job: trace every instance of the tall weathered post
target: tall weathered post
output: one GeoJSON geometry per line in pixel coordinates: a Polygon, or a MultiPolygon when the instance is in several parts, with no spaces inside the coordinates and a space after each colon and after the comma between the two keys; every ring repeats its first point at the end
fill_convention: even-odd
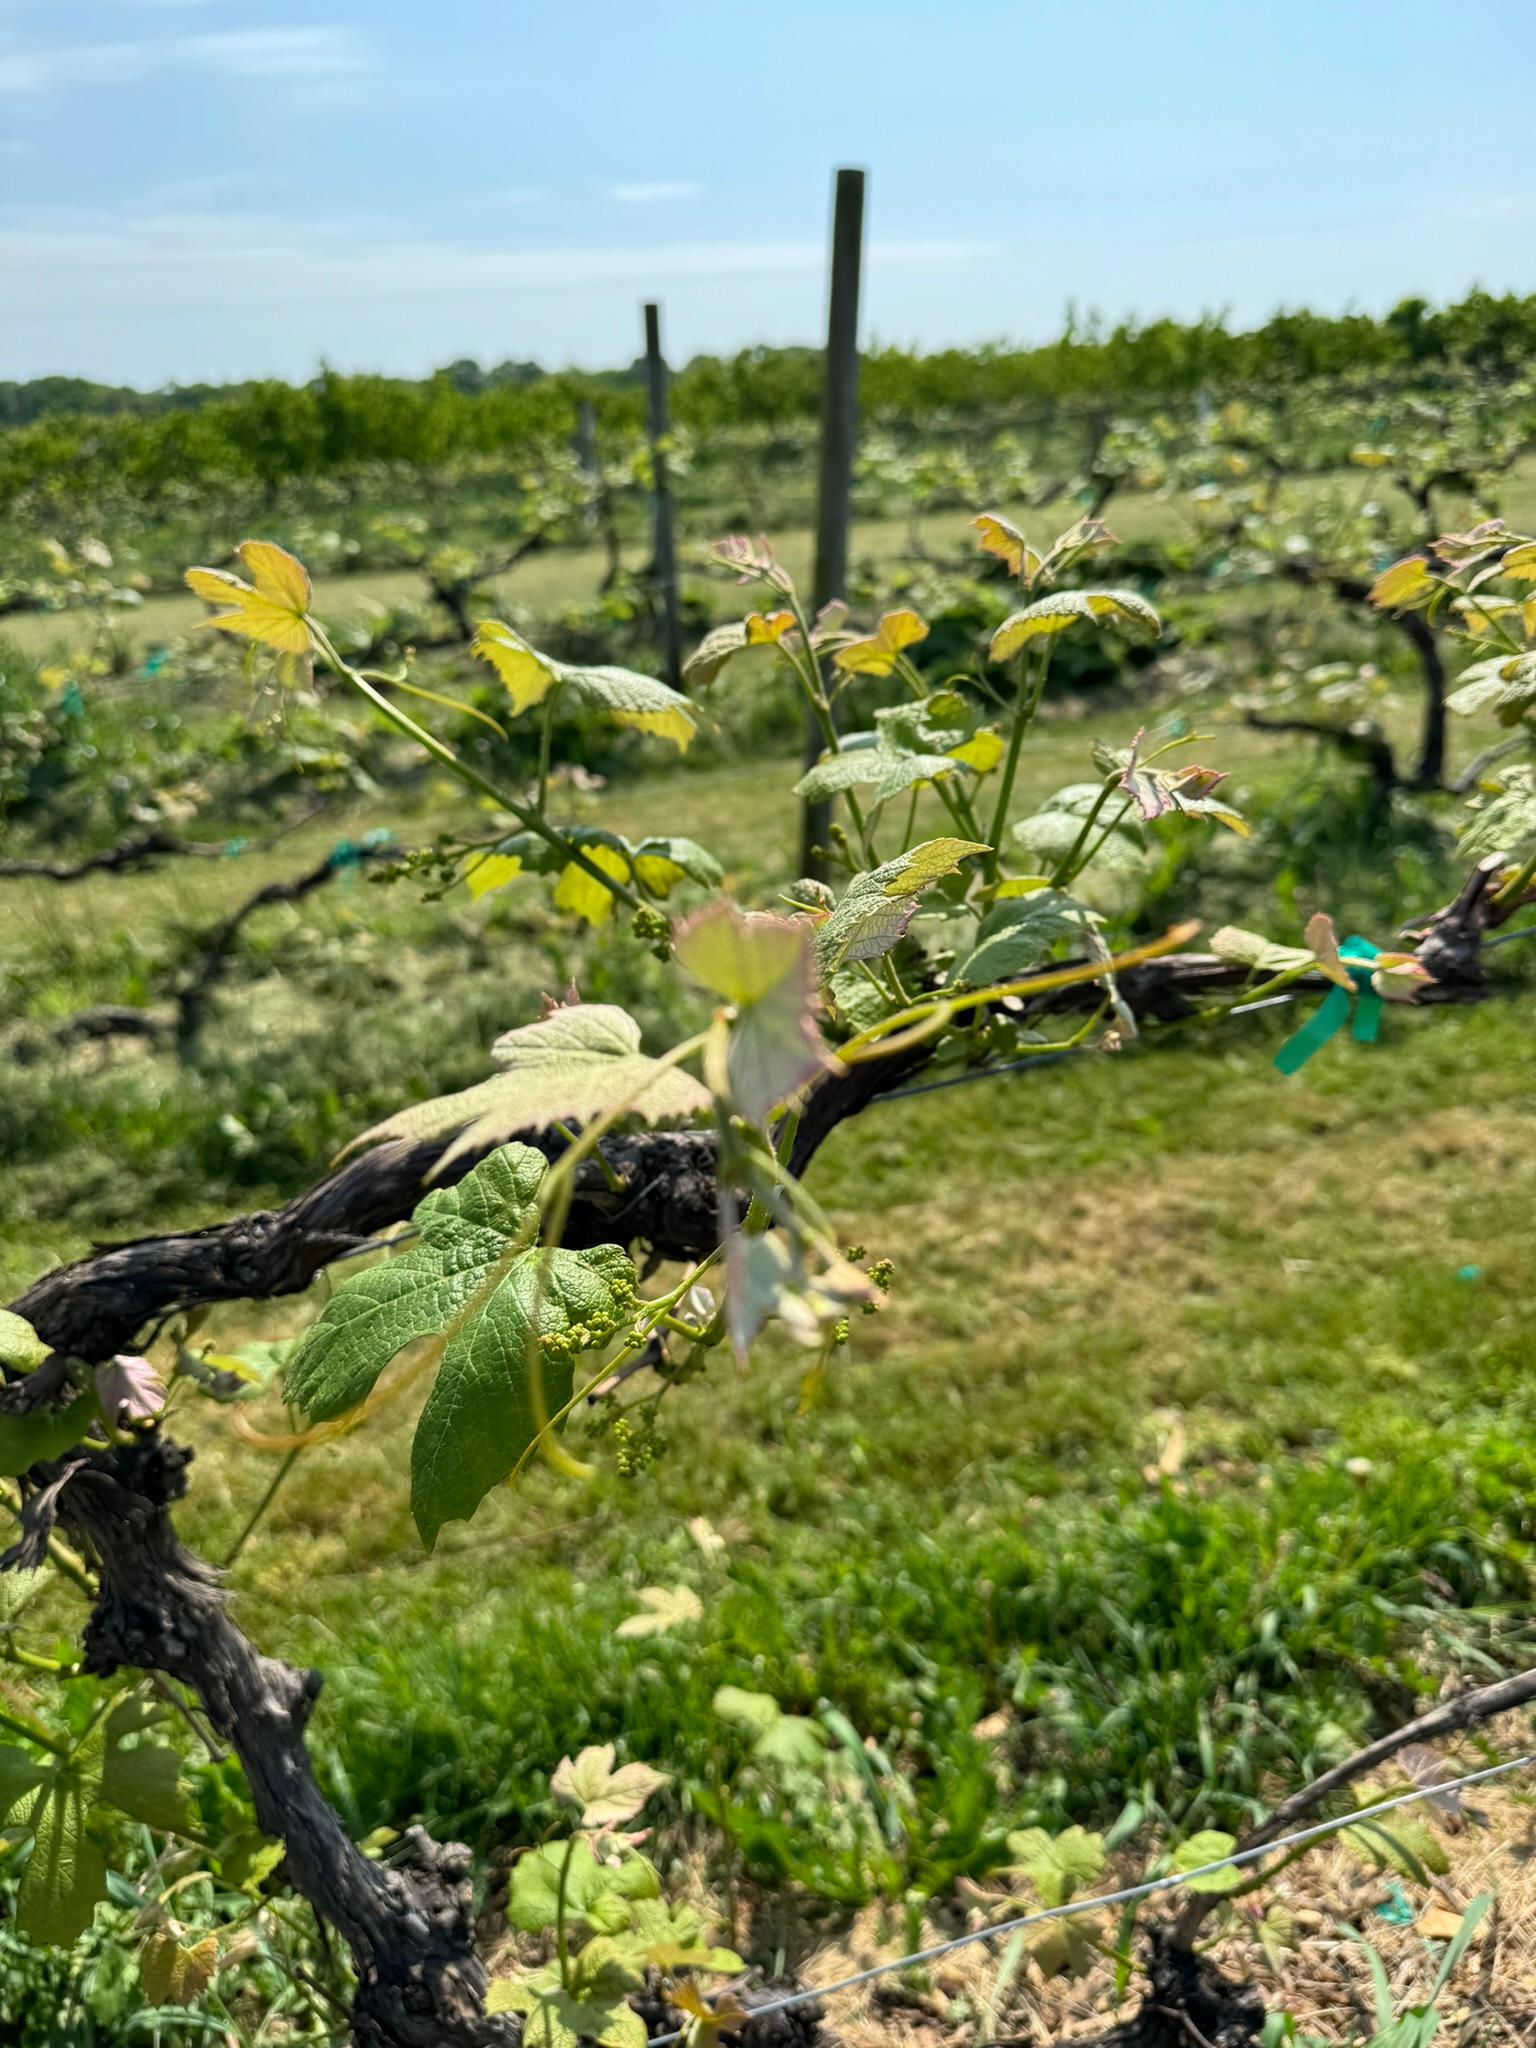
{"type": "MultiPolygon", "coordinates": [[[[836,173],[828,307],[828,327],[821,426],[817,530],[813,593],[815,609],[846,595],[852,484],[857,436],[858,386],[858,324],[866,175],[861,169],[841,168],[836,173]]],[[[828,802],[805,802],[801,822],[801,871],[808,876],[823,876],[826,863],[815,860],[814,849],[824,844],[832,810],[828,802]]],[[[824,733],[809,712],[805,743],[805,764],[813,764],[824,746],[824,733]]]]}
{"type": "Polygon", "coordinates": [[[661,651],[666,680],[674,689],[680,685],[682,661],[681,632],[673,509],[666,454],[669,435],[668,374],[661,348],[659,304],[646,302],[644,312],[648,428],[653,474],[653,569],[661,614],[661,651]]]}

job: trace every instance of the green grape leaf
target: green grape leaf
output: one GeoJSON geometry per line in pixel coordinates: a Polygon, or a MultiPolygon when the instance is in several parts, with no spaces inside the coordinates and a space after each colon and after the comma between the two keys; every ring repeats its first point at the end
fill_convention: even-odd
{"type": "Polygon", "coordinates": [[[1103,1836],[1073,1825],[1055,1837],[1038,1827],[1009,1834],[1006,1840],[1013,1868],[1028,1879],[1046,1906],[1060,1906],[1100,1879],[1107,1858],[1103,1836]]]}
{"type": "Polygon", "coordinates": [[[51,1347],[42,1340],[29,1322],[8,1310],[0,1309],[0,1364],[18,1373],[31,1372],[51,1354],[51,1347]]]}
{"type": "Polygon", "coordinates": [[[1476,664],[1465,671],[1458,687],[1446,700],[1448,709],[1464,715],[1490,709],[1504,726],[1516,726],[1536,704],[1536,652],[1510,657],[1501,657],[1476,664]]]}
{"type": "Polygon", "coordinates": [[[717,1689],[712,1700],[712,1709],[715,1714],[744,1728],[754,1735],[761,1735],[781,1717],[783,1710],[771,1694],[754,1692],[729,1684],[717,1689]]]}
{"type": "Polygon", "coordinates": [[[131,1748],[124,1745],[123,1737],[140,1726],[135,1709],[121,1706],[108,1716],[98,1795],[100,1801],[158,1831],[173,1832],[188,1826],[190,1815],[186,1797],[180,1782],[181,1760],[176,1751],[159,1744],[141,1742],[131,1748]]]}
{"type": "Polygon", "coordinates": [[[1449,1857],[1440,1839],[1426,1822],[1395,1812],[1389,1821],[1372,1820],[1341,1829],[1340,1840],[1360,1858],[1377,1868],[1388,1868],[1413,1881],[1427,1885],[1431,1875],[1445,1875],[1450,1867],[1449,1857]]]}
{"type": "Polygon", "coordinates": [[[7,1745],[0,1748],[0,1829],[21,1825],[16,1817],[24,1806],[30,1806],[33,1796],[49,1775],[48,1768],[23,1749],[7,1745]]]}
{"type": "Polygon", "coordinates": [[[1017,977],[1046,959],[1059,941],[1083,941],[1098,919],[1095,913],[1066,893],[1047,886],[1025,895],[1007,898],[993,906],[979,925],[976,947],[955,969],[955,980],[977,987],[1017,977]]]}
{"type": "Polygon", "coordinates": [[[94,1391],[79,1395],[62,1410],[41,1410],[20,1414],[0,1413],[0,1477],[18,1477],[39,1461],[56,1459],[80,1440],[101,1411],[94,1391]]]}
{"type": "Polygon", "coordinates": [[[1472,815],[1458,837],[1462,854],[1475,857],[1493,853],[1508,853],[1524,845],[1536,832],[1536,769],[1524,762],[1498,772],[1495,785],[1481,793],[1469,807],[1472,815]]]}
{"type": "Polygon", "coordinates": [[[895,796],[926,782],[959,772],[962,764],[945,751],[915,751],[903,743],[899,730],[889,722],[902,714],[900,710],[876,714],[879,728],[872,745],[861,735],[849,735],[843,742],[842,750],[819,761],[796,783],[794,793],[807,800],[821,801],[855,786],[871,786],[874,790],[873,804],[876,809],[895,796]]]}
{"type": "Polygon", "coordinates": [[[685,752],[699,729],[699,714],[690,700],[665,684],[622,667],[569,665],[541,653],[512,629],[499,621],[482,621],[471,643],[471,653],[488,662],[506,686],[515,713],[540,703],[553,689],[560,688],[583,703],[611,717],[615,722],[670,741],[685,752]]]}
{"type": "MultiPolygon", "coordinates": [[[[1174,1851],[1169,1864],[1170,1872],[1183,1873],[1230,1856],[1236,1847],[1235,1837],[1219,1830],[1202,1830],[1186,1838],[1174,1851]]],[[[1230,1891],[1243,1881],[1243,1871],[1231,1866],[1188,1881],[1182,1889],[1199,1894],[1219,1895],[1230,1891]]]]}
{"type": "Polygon", "coordinates": [[[994,633],[989,649],[991,661],[1003,662],[1032,640],[1053,636],[1082,621],[1115,625],[1123,630],[1155,636],[1161,632],[1161,623],[1155,609],[1135,593],[1124,591],[1063,591],[1050,593],[1007,618],[994,633]]]}
{"type": "Polygon", "coordinates": [[[628,1102],[631,1113],[648,1123],[691,1117],[709,1108],[708,1090],[681,1069],[665,1069],[642,1051],[640,1026],[618,1005],[577,1003],[558,1007],[534,1022],[508,1031],[495,1040],[490,1057],[505,1071],[470,1088],[404,1108],[352,1141],[345,1151],[392,1140],[415,1142],[452,1132],[459,1134],[434,1167],[437,1174],[459,1155],[558,1121],[589,1122],[628,1102]]]}
{"type": "Polygon", "coordinates": [[[525,2048],[578,2048],[583,2041],[597,2043],[599,2048],[646,2048],[647,2035],[644,2022],[622,1995],[605,2000],[601,1995],[584,1997],[561,1987],[557,1967],[552,1965],[525,1977],[495,1979],[488,1988],[485,2009],[488,2014],[516,2012],[524,2015],[522,2038],[525,2048]]]}
{"type": "Polygon", "coordinates": [[[470,1517],[489,1490],[508,1477],[544,1426],[570,1400],[575,1356],[609,1340],[635,1302],[635,1269],[615,1245],[580,1251],[539,1248],[537,1196],[547,1163],[529,1147],[511,1144],[488,1156],[454,1188],[434,1191],[413,1212],[421,1236],[410,1248],[343,1282],[291,1358],[283,1384],[288,1401],[316,1422],[344,1414],[367,1396],[384,1367],[407,1345],[430,1335],[443,1337],[437,1375],[420,1417],[412,1449],[412,1512],[430,1550],[444,1521],[470,1517]]]}
{"type": "Polygon", "coordinates": [[[638,1855],[627,1856],[616,1867],[600,1864],[585,1837],[575,1837],[573,1846],[564,1841],[552,1841],[522,1856],[514,1866],[506,1909],[510,1923],[523,1933],[536,1933],[555,1926],[562,1868],[566,1868],[565,1899],[567,1916],[609,1934],[629,1926],[633,1902],[659,1896],[659,1880],[653,1866],[638,1855]]]}
{"type": "Polygon", "coordinates": [[[106,1861],[87,1829],[89,1794],[78,1776],[62,1770],[49,1775],[21,1824],[33,1834],[33,1845],[15,1897],[16,1931],[38,1944],[68,1946],[90,1925],[95,1906],[106,1893],[106,1861]]]}
{"type": "Polygon", "coordinates": [[[759,1734],[753,1745],[753,1755],[787,1769],[816,1770],[823,1764],[828,1743],[827,1733],[818,1722],[801,1715],[781,1713],[776,1720],[759,1734]]]}
{"type": "MultiPolygon", "coordinates": [[[[1046,865],[1058,861],[1073,851],[1089,808],[1101,793],[1101,784],[1069,784],[1048,800],[1041,810],[1013,825],[1013,836],[1027,853],[1046,865]]],[[[1128,815],[1111,822],[1107,816],[1092,827],[1086,845],[1095,845],[1107,822],[1109,826],[1092,860],[1117,869],[1141,865],[1144,842],[1140,828],[1128,815]]]]}
{"type": "Polygon", "coordinates": [[[846,962],[876,958],[897,944],[915,915],[918,899],[932,884],[957,871],[961,859],[989,850],[981,843],[947,837],[925,842],[853,879],[838,905],[816,932],[816,961],[826,977],[846,962]]]}

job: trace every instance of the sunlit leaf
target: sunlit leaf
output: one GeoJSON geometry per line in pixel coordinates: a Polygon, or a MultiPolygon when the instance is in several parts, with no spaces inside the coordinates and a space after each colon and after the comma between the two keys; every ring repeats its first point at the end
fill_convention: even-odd
{"type": "Polygon", "coordinates": [[[450,1131],[461,1134],[434,1170],[465,1151],[476,1151],[521,1132],[542,1129],[559,1120],[585,1124],[626,1103],[630,1113],[648,1123],[692,1116],[708,1108],[709,1093],[681,1068],[662,1068],[641,1049],[640,1026],[621,1006],[605,1004],[565,1004],[532,1023],[505,1032],[492,1044],[491,1059],[504,1070],[500,1075],[453,1094],[408,1107],[354,1139],[346,1152],[392,1139],[412,1143],[450,1131]]]}
{"type": "Polygon", "coordinates": [[[516,631],[499,620],[487,620],[478,626],[469,651],[489,664],[504,683],[516,714],[537,705],[556,688],[624,725],[667,740],[685,752],[699,728],[698,712],[688,699],[661,682],[621,667],[564,664],[536,649],[516,631]]]}
{"type": "Polygon", "coordinates": [[[1019,529],[1000,515],[982,513],[971,521],[982,549],[1003,562],[1011,574],[1026,581],[1032,580],[1042,564],[1039,554],[1029,546],[1019,529]]]}
{"type": "Polygon", "coordinates": [[[704,1607],[696,1592],[683,1584],[670,1587],[655,1586],[640,1588],[638,1595],[642,1609],[616,1626],[615,1636],[625,1639],[634,1639],[665,1633],[675,1628],[695,1623],[703,1618],[704,1607]]]}
{"type": "Polygon", "coordinates": [[[604,1829],[616,1827],[636,1816],[653,1794],[670,1781],[668,1775],[636,1761],[616,1768],[613,1744],[584,1747],[575,1758],[564,1757],[551,1777],[550,1788],[555,1796],[580,1808],[583,1828],[604,1829]]]}
{"type": "Polygon", "coordinates": [[[40,1338],[31,1324],[9,1310],[0,1309],[0,1364],[18,1373],[28,1373],[41,1364],[51,1353],[51,1347],[40,1338]]]}
{"type": "Polygon", "coordinates": [[[980,776],[984,776],[995,768],[1003,757],[1005,745],[1001,736],[993,727],[983,727],[962,743],[949,749],[950,757],[980,776]]]}
{"type": "Polygon", "coordinates": [[[776,644],[795,626],[794,615],[787,611],[777,611],[769,614],[752,613],[745,620],[726,623],[712,629],[682,667],[682,680],[691,687],[707,687],[735,655],[753,647],[776,644]]]}
{"type": "Polygon", "coordinates": [[[1437,587],[1423,559],[1415,554],[1395,563],[1379,575],[1368,592],[1368,601],[1375,607],[1385,610],[1414,609],[1428,601],[1437,587]]]}
{"type": "Polygon", "coordinates": [[[523,872],[523,862],[518,856],[492,852],[481,856],[466,872],[465,880],[471,896],[476,900],[507,885],[523,872]]]}
{"type": "Polygon", "coordinates": [[[209,603],[229,607],[206,623],[222,630],[259,641],[286,655],[304,655],[310,648],[308,614],[313,597],[307,572],[295,558],[273,543],[247,539],[235,552],[250,579],[249,583],[227,571],[203,568],[188,569],[184,578],[190,588],[209,603]]]}
{"type": "MultiPolygon", "coordinates": [[[[554,906],[595,926],[612,919],[616,899],[612,891],[585,868],[570,861],[561,871],[553,895],[554,906]]],[[[583,849],[590,864],[621,883],[627,882],[632,871],[628,852],[606,845],[594,845],[583,849]]]]}
{"type": "Polygon", "coordinates": [[[836,908],[815,935],[816,960],[824,977],[848,961],[876,958],[899,942],[916,912],[918,897],[938,880],[957,871],[962,859],[988,850],[984,843],[945,837],[922,843],[874,869],[855,877],[836,908]]]}
{"type": "Polygon", "coordinates": [[[1153,607],[1137,594],[1126,591],[1060,591],[1046,595],[1004,621],[994,634],[989,649],[991,661],[1002,663],[1031,641],[1061,633],[1081,621],[1114,625],[1124,630],[1155,635],[1161,631],[1161,622],[1153,607]]]}
{"type": "MultiPolygon", "coordinates": [[[[1169,1866],[1171,1871],[1181,1873],[1195,1870],[1206,1864],[1218,1862],[1231,1855],[1236,1846],[1235,1837],[1219,1830],[1202,1830],[1188,1837],[1174,1850],[1169,1866]]],[[[1244,1871],[1228,1866],[1202,1876],[1187,1879],[1183,1890],[1204,1895],[1217,1895],[1230,1891],[1243,1881],[1244,1871]]]]}
{"type": "Polygon", "coordinates": [[[892,673],[898,654],[927,637],[929,628],[914,610],[903,608],[882,614],[874,634],[847,642],[833,654],[834,665],[848,675],[886,676],[892,673]]]}
{"type": "Polygon", "coordinates": [[[155,1367],[144,1357],[118,1353],[110,1362],[96,1367],[94,1377],[97,1396],[104,1414],[118,1426],[152,1419],[164,1407],[167,1396],[165,1385],[155,1367]]]}

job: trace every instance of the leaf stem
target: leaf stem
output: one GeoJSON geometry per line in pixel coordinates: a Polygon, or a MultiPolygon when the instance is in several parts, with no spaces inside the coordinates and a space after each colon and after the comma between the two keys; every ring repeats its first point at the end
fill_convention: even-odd
{"type": "Polygon", "coordinates": [[[363,674],[345,662],[313,616],[307,621],[317,650],[339,676],[348,681],[390,723],[425,749],[429,756],[475,791],[505,811],[632,910],[639,908],[639,900],[626,885],[604,871],[579,847],[538,813],[504,792],[382,694],[363,674]]]}
{"type": "Polygon", "coordinates": [[[234,1565],[269,1509],[278,1492],[290,1473],[306,1445],[302,1442],[294,1445],[288,1452],[223,1561],[222,1569],[227,1571],[234,1565]]]}
{"type": "Polygon", "coordinates": [[[1023,738],[1042,699],[1050,664],[1050,645],[1047,639],[1032,686],[1027,657],[1021,660],[1014,719],[989,838],[990,846],[984,870],[986,880],[995,885],[1000,873],[1002,839],[1006,826],[1023,738]]]}

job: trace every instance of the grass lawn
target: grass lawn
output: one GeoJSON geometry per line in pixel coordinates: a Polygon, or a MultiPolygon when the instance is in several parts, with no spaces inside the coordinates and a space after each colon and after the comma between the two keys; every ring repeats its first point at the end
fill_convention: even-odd
{"type": "MultiPolygon", "coordinates": [[[[1131,1803],[1169,1825],[1238,1824],[1276,1782],[1292,1783],[1451,1670],[1473,1671],[1526,1625],[1532,1471],[1526,1221],[1536,1186],[1535,1026],[1522,948],[1499,956],[1511,994],[1474,1011],[1389,1016],[1380,1047],[1332,1046],[1292,1082],[1269,1064],[1291,1015],[1169,1030],[1126,1052],[878,1106],[834,1137],[812,1183],[848,1241],[897,1263],[893,1297],[803,1405],[804,1357],[780,1339],[661,1402],[665,1457],[642,1479],[619,1478],[608,1441],[573,1441],[597,1472],[580,1485],[538,1469],[423,1556],[406,1515],[411,1396],[341,1443],[306,1451],[231,1578],[238,1610],[268,1650],[317,1663],[329,1676],[313,1732],[328,1786],[359,1830],[421,1816],[494,1850],[548,1821],[547,1771],[565,1750],[610,1736],[677,1777],[672,1819],[686,1836],[732,1758],[709,1698],[725,1682],[836,1710],[883,1747],[906,1790],[900,1841],[836,1854],[746,1816],[748,1862],[831,1902],[935,1888],[994,1859],[1007,1825],[1112,1820],[1131,1803]],[[704,1621],[645,1643],[615,1638],[642,1585],[694,1586],[704,1621]]],[[[205,1221],[291,1193],[357,1128],[401,1101],[480,1077],[486,1043],[574,970],[587,994],[631,1002],[657,1045],[688,1023],[668,979],[624,933],[585,955],[544,911],[538,884],[470,908],[358,883],[264,916],[195,1071],[131,1049],[18,1068],[6,1118],[6,1291],[89,1239],[205,1221]]],[[[376,803],[319,820],[270,853],[69,887],[8,883],[0,959],[8,1011],[37,1018],[141,990],[175,954],[176,935],[381,817],[376,803]]],[[[591,810],[624,831],[665,824],[714,846],[752,900],[789,873],[788,763],[776,759],[613,788],[591,810]]],[[[277,1455],[244,1442],[227,1410],[197,1405],[176,1418],[200,1451],[184,1532],[208,1556],[224,1555],[272,1477],[277,1455]]],[[[1028,750],[1019,807],[1083,771],[1091,737],[1124,734],[1125,714],[1047,724],[1028,750]]],[[[1297,751],[1224,718],[1206,750],[1263,803],[1296,772],[1297,751]]],[[[216,1311],[204,1332],[221,1348],[302,1328],[324,1295],[216,1311]]],[[[413,840],[453,815],[429,788],[397,829],[413,840]]],[[[258,1429],[287,1428],[271,1395],[247,1411],[258,1429]]]]}

